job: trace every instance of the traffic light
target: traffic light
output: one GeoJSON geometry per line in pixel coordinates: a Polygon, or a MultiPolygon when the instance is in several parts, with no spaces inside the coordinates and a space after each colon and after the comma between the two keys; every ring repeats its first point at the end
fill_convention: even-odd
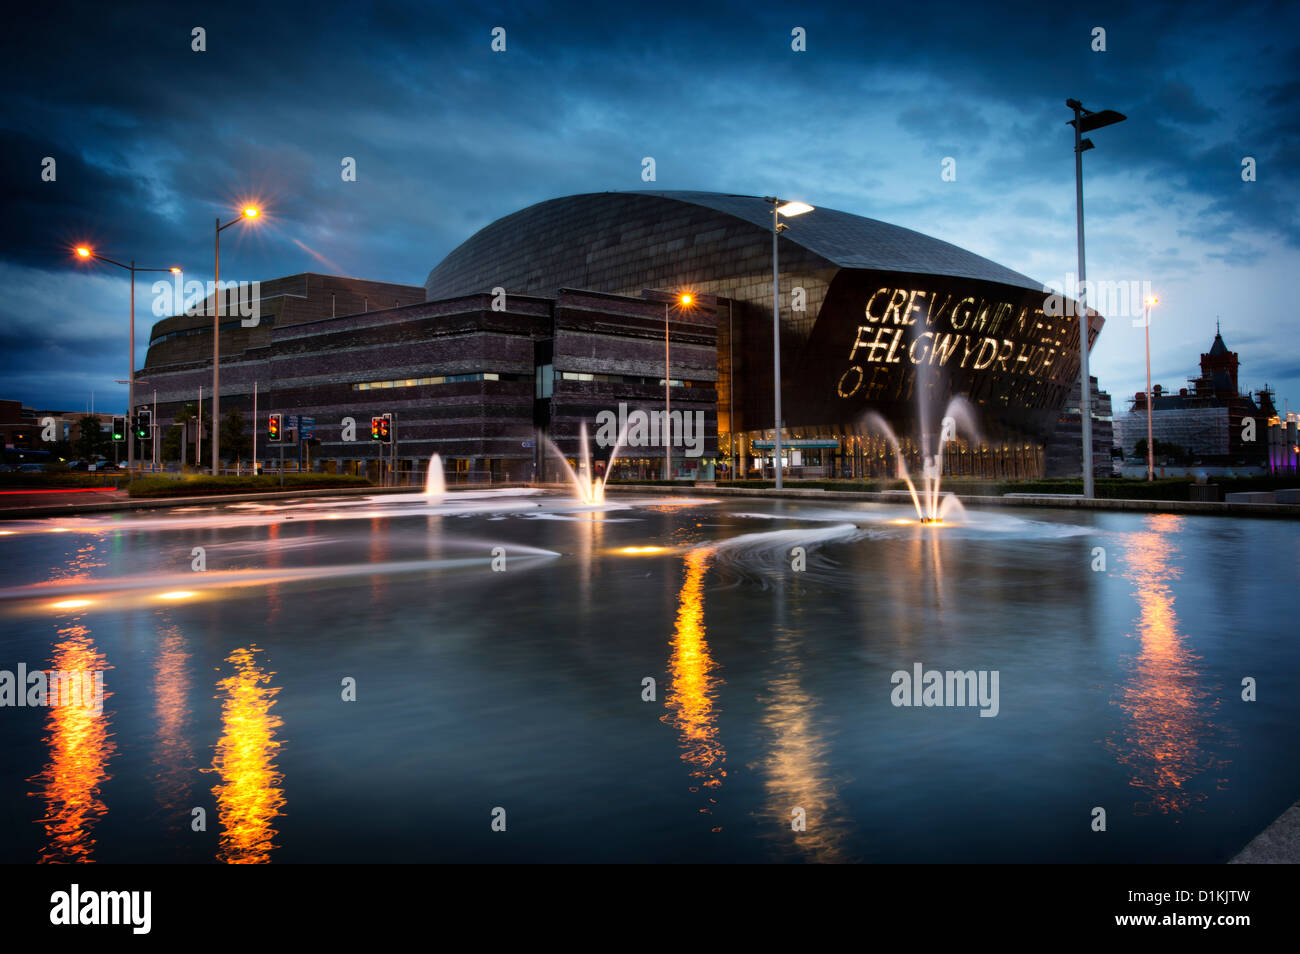
{"type": "Polygon", "coordinates": [[[135,419],[135,435],[138,440],[148,440],[151,423],[151,412],[145,408],[137,411],[135,419]]]}
{"type": "Polygon", "coordinates": [[[126,441],[126,415],[121,416],[114,416],[112,420],[112,442],[119,443],[126,441]]]}
{"type": "Polygon", "coordinates": [[[391,414],[384,414],[384,415],[372,417],[371,430],[371,434],[372,440],[386,443],[391,441],[391,414]]]}
{"type": "Polygon", "coordinates": [[[273,413],[269,415],[268,428],[268,441],[272,443],[277,443],[281,442],[282,425],[282,415],[279,413],[273,413]]]}

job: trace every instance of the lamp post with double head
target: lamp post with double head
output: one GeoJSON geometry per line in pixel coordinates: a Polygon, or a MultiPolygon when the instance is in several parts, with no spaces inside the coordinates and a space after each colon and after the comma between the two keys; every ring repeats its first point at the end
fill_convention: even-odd
{"type": "Polygon", "coordinates": [[[215,221],[214,244],[214,283],[212,308],[213,312],[213,382],[212,405],[213,428],[212,441],[212,476],[219,476],[219,430],[220,426],[219,407],[219,343],[220,321],[222,309],[220,305],[220,233],[238,222],[258,217],[260,210],[253,206],[246,206],[239,215],[223,225],[219,217],[215,221]]]}
{"type": "Polygon", "coordinates": [[[132,433],[132,420],[135,412],[134,399],[134,389],[135,377],[134,373],[135,353],[134,322],[135,290],[135,273],[140,272],[163,272],[180,273],[181,269],[177,266],[162,268],[153,268],[137,267],[132,260],[128,265],[98,254],[88,246],[76,246],[75,251],[76,256],[83,260],[95,260],[123,268],[130,273],[129,361],[127,414],[128,420],[128,455],[127,470],[129,475],[134,468],[134,453],[135,439],[132,433]]]}
{"type": "Polygon", "coordinates": [[[1082,138],[1083,133],[1124,121],[1127,117],[1113,110],[1094,112],[1085,109],[1077,99],[1067,99],[1066,106],[1074,111],[1074,119],[1068,122],[1074,126],[1075,137],[1076,205],[1080,354],[1080,406],[1082,434],[1083,497],[1090,498],[1094,496],[1094,478],[1092,465],[1091,416],[1091,396],[1089,366],[1089,322],[1086,301],[1086,284],[1083,212],[1082,153],[1095,147],[1091,140],[1082,138]]]}

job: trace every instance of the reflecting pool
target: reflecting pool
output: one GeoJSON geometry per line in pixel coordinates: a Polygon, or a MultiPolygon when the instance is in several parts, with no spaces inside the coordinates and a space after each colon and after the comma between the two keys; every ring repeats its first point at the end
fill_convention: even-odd
{"type": "Polygon", "coordinates": [[[529,490],[273,501],[8,522],[0,539],[0,669],[11,674],[0,712],[0,860],[8,862],[714,861],[1224,862],[1300,796],[1300,649],[1292,619],[1300,543],[1291,522],[1037,509],[971,510],[940,526],[920,526],[911,506],[786,500],[662,498],[614,493],[603,504],[529,490]],[[96,703],[55,705],[55,686],[74,677],[102,687],[96,703]],[[974,674],[996,674],[996,706],[976,705],[974,674]],[[934,695],[898,681],[935,670],[934,695]],[[29,676],[47,669],[47,694],[31,696],[29,676]],[[1254,680],[1257,701],[1243,701],[1243,680],[1254,680]]]}

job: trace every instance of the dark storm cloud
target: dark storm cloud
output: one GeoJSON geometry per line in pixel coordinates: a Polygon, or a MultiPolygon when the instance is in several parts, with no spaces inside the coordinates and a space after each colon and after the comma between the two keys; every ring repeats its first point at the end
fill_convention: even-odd
{"type": "MultiPolygon", "coordinates": [[[[226,276],[249,279],[331,268],[369,278],[418,284],[442,256],[493,219],[544,198],[577,192],[649,187],[792,192],[953,237],[980,220],[987,245],[974,249],[1022,269],[1050,248],[1052,273],[1072,266],[1072,163],[1065,97],[1127,112],[1129,122],[1098,132],[1089,170],[1099,256],[1111,246],[1171,265],[1204,259],[1249,264],[1267,247],[1300,247],[1296,173],[1300,163],[1300,129],[1293,106],[1300,72],[1295,15],[1285,4],[1101,5],[1063,11],[1041,4],[787,5],[661,3],[623,9],[517,3],[470,9],[451,5],[374,3],[324,6],[131,4],[36,7],[0,63],[8,99],[1,126],[6,217],[0,227],[0,263],[31,294],[0,308],[10,393],[19,367],[45,382],[45,404],[75,382],[63,348],[85,349],[83,325],[56,333],[79,294],[86,314],[121,323],[113,270],[76,270],[66,251],[77,240],[147,264],[182,263],[189,279],[211,277],[211,223],[253,196],[268,207],[265,221],[223,233],[226,276]],[[1168,234],[1146,249],[1133,237],[1106,234],[1104,222],[1140,210],[1183,210],[1175,249],[1168,234]],[[937,161],[948,154],[960,160],[963,190],[940,191],[937,161]],[[1260,181],[1242,184],[1239,161],[1247,154],[1259,161],[1260,181]],[[507,29],[508,54],[491,53],[489,30],[507,29]],[[808,53],[790,54],[793,26],[807,29],[808,53]],[[1107,29],[1107,53],[1088,49],[1093,26],[1107,29]],[[656,157],[659,180],[639,179],[642,156],[656,157]],[[39,180],[44,156],[58,159],[58,181],[39,180]],[[208,52],[191,52],[190,30],[206,28],[208,52]],[[357,159],[357,182],[339,179],[344,156],[357,159]],[[26,337],[34,325],[56,329],[36,340],[26,337]]],[[[100,365],[105,382],[122,374],[107,356],[100,365]]]]}

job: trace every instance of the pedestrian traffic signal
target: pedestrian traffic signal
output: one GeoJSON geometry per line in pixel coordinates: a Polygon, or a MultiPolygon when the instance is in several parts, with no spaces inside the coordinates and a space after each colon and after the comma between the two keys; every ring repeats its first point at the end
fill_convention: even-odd
{"type": "Polygon", "coordinates": [[[268,428],[268,441],[272,443],[277,443],[281,442],[282,425],[282,415],[279,413],[273,413],[269,415],[268,428]]]}
{"type": "Polygon", "coordinates": [[[391,414],[383,414],[385,415],[372,417],[371,430],[371,434],[372,440],[386,443],[391,441],[391,414]]]}
{"type": "Polygon", "coordinates": [[[114,416],[112,420],[112,442],[119,443],[126,441],[126,417],[124,416],[114,416]]]}

